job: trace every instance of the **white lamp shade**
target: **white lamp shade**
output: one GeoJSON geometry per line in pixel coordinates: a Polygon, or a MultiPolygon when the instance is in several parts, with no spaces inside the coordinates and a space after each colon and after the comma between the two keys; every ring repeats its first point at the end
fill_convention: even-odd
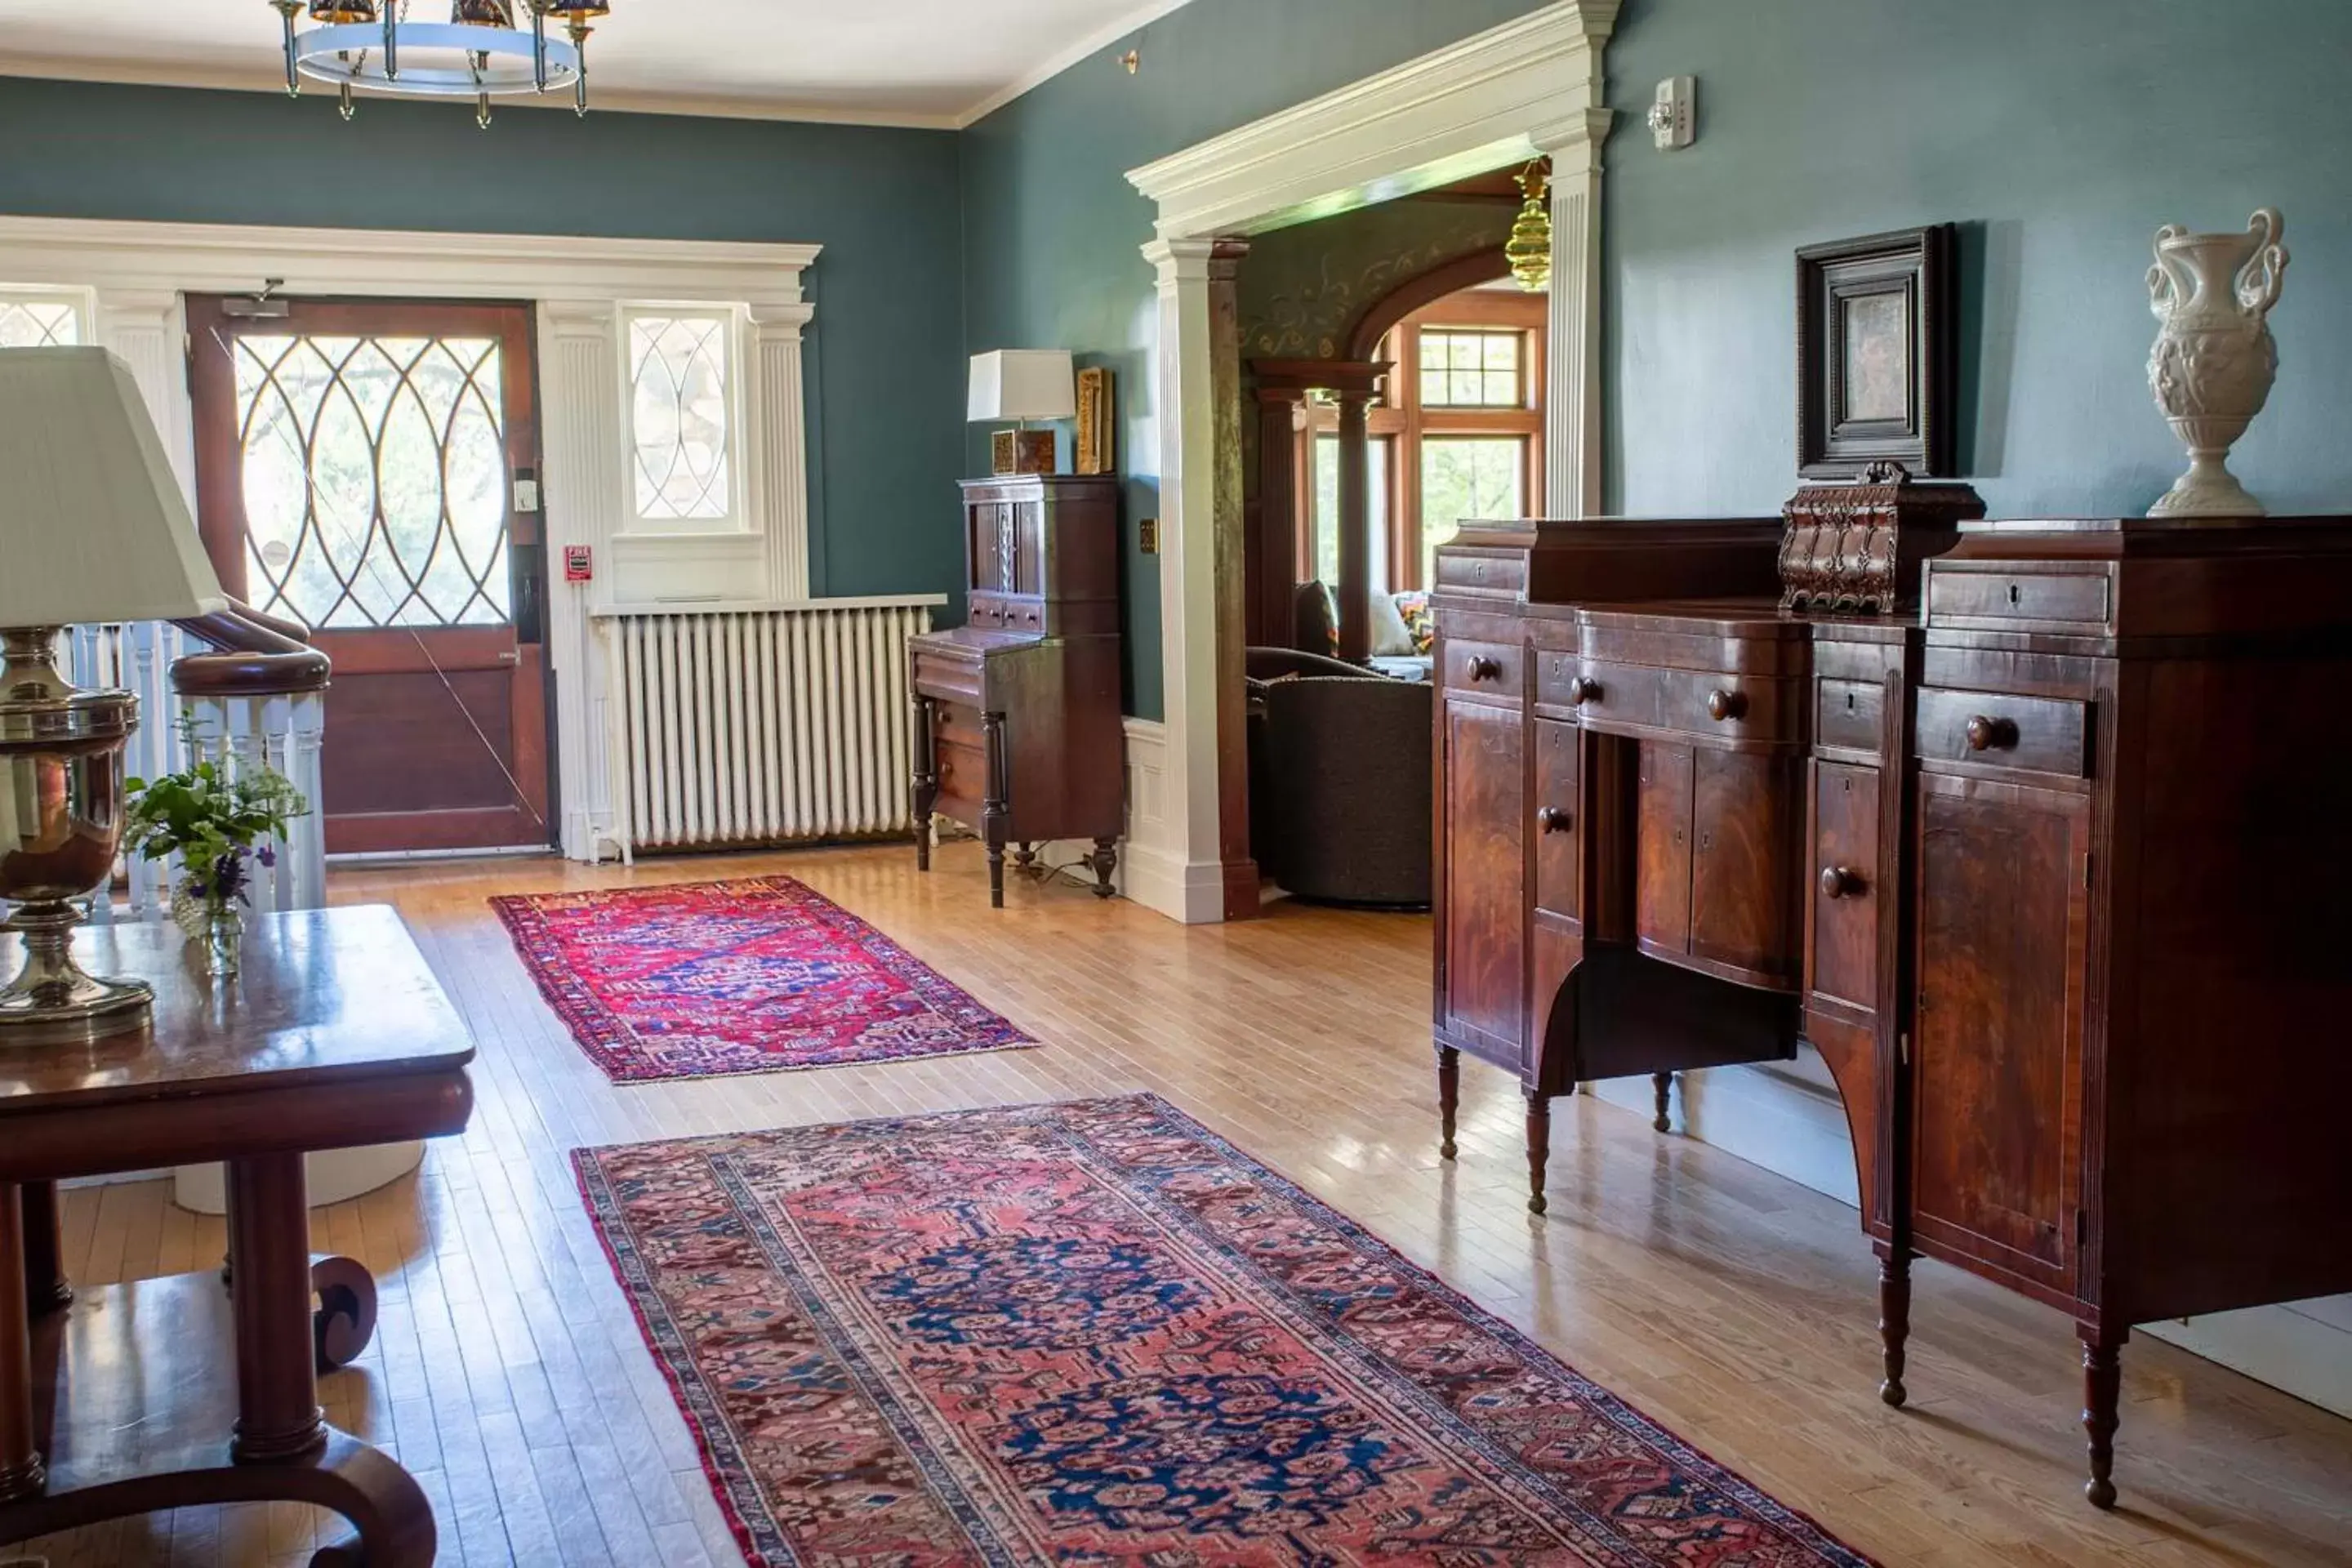
{"type": "Polygon", "coordinates": [[[1067,350],[1003,350],[975,355],[971,362],[967,418],[974,423],[983,421],[1072,418],[1076,413],[1073,358],[1067,350]]]}
{"type": "Polygon", "coordinates": [[[127,366],[102,348],[0,349],[0,627],[190,618],[222,609],[226,601],[152,418],[127,366]]]}

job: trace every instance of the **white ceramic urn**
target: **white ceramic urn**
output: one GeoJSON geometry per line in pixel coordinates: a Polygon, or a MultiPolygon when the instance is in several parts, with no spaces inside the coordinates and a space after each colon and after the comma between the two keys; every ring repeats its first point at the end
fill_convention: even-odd
{"type": "Polygon", "coordinates": [[[2154,312],[2161,325],[2147,368],[2155,399],[2189,454],[2192,466],[2151,509],[2150,516],[2262,516],[2264,508],[2226,468],[2228,451],[2266,404],[2276,374],[2276,349],[2265,318],[2278,300],[2289,255],[2282,244],[2283,218],[2275,209],[2256,211],[2244,233],[2193,234],[2173,225],[2158,230],[2148,279],[2154,312]]]}

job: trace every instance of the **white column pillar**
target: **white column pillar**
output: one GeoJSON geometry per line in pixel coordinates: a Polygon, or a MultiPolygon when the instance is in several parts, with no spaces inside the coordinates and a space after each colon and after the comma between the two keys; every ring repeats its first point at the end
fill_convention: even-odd
{"type": "Polygon", "coordinates": [[[566,544],[587,544],[593,552],[596,581],[585,586],[551,582],[547,631],[549,658],[557,674],[558,768],[565,802],[560,838],[568,858],[593,859],[599,837],[617,831],[603,709],[607,701],[606,660],[598,655],[592,609],[612,602],[613,537],[623,530],[628,478],[622,446],[619,353],[615,307],[609,301],[562,300],[541,305],[540,349],[542,430],[546,466],[542,488],[543,523],[551,562],[560,563],[566,544]]]}
{"type": "Polygon", "coordinates": [[[757,426],[748,445],[755,466],[751,490],[756,508],[753,525],[764,535],[768,596],[785,603],[811,597],[804,371],[803,331],[813,312],[809,304],[796,303],[752,306],[751,328],[753,418],[757,426]]]}
{"type": "Polygon", "coordinates": [[[1551,207],[1553,225],[1547,396],[1546,514],[1557,518],[1594,516],[1602,510],[1601,217],[1602,146],[1614,114],[1610,110],[1594,110],[1536,136],[1537,143],[1552,159],[1551,207]]]}
{"type": "MultiPolygon", "coordinates": [[[[97,291],[93,327],[96,342],[122,358],[130,367],[163,437],[175,473],[193,506],[194,478],[192,410],[183,349],[185,342],[184,315],[180,296],[172,291],[110,289],[97,291]]],[[[208,342],[203,345],[186,344],[187,352],[222,353],[218,346],[208,342]]]]}
{"type": "Polygon", "coordinates": [[[1159,329],[1155,363],[1160,497],[1160,584],[1165,749],[1164,844],[1130,844],[1129,897],[1187,924],[1223,919],[1216,713],[1214,387],[1209,290],[1214,241],[1208,239],[1158,240],[1142,248],[1158,274],[1159,329]]]}

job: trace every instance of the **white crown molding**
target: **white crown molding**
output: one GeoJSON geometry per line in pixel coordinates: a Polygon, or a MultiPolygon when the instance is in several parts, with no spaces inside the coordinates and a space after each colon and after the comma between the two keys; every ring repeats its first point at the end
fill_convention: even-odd
{"type": "MultiPolygon", "coordinates": [[[[1146,0],[1115,23],[1095,30],[1048,57],[1043,62],[954,117],[952,123],[957,130],[965,129],[1116,42],[1132,35],[1189,4],[1191,0],[1146,0]]],[[[1141,68],[1150,69],[1148,60],[1141,68]]]]}
{"type": "Polygon", "coordinates": [[[1428,188],[1519,160],[1573,137],[1591,111],[1603,108],[1602,47],[1613,27],[1622,0],[1564,0],[1129,172],[1129,182],[1160,208],[1158,231],[1163,238],[1260,232],[1311,216],[1428,188]]]}
{"type": "Polygon", "coordinates": [[[822,254],[820,246],[254,226],[0,216],[0,283],[53,283],[133,291],[251,292],[268,277],[284,279],[281,292],[604,302],[622,300],[749,302],[767,319],[808,315],[801,275],[822,254]]]}

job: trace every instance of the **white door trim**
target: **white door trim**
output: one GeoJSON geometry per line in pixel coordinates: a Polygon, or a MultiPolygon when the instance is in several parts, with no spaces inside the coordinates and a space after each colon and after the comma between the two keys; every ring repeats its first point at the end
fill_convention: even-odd
{"type": "Polygon", "coordinates": [[[1155,239],[1143,249],[1158,274],[1160,332],[1154,352],[1160,490],[1165,843],[1150,847],[1170,872],[1129,894],[1188,923],[1222,919],[1215,763],[1213,410],[1206,260],[1211,241],[1267,230],[1423,189],[1547,153],[1554,158],[1554,283],[1548,398],[1547,509],[1554,517],[1596,513],[1601,495],[1600,416],[1601,146],[1612,119],[1604,100],[1603,49],[1621,0],[1562,1],[1130,172],[1129,181],[1158,206],[1155,239]]]}
{"type": "Polygon", "coordinates": [[[593,550],[597,579],[584,589],[554,583],[549,596],[546,650],[555,678],[556,758],[564,806],[562,848],[574,858],[592,858],[614,821],[601,721],[606,661],[596,655],[589,617],[614,605],[776,605],[809,599],[804,330],[814,313],[803,287],[820,246],[257,226],[0,216],[0,288],[67,289],[88,300],[94,340],[128,361],[161,427],[184,489],[194,494],[184,294],[254,292],[272,279],[288,296],[518,300],[536,305],[544,531],[551,561],[571,543],[593,550]],[[731,306],[740,321],[745,419],[740,452],[755,490],[746,529],[730,534],[632,532],[623,425],[622,307],[635,303],[731,306]]]}

